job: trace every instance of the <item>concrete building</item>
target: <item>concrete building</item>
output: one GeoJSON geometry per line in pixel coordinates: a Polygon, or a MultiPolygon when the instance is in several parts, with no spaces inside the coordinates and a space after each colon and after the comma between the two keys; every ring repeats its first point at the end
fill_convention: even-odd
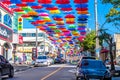
{"type": "Polygon", "coordinates": [[[114,34],[115,43],[116,47],[116,57],[120,56],[120,34],[114,34]]]}
{"type": "MultiPolygon", "coordinates": [[[[36,29],[35,28],[33,29],[24,29],[21,31],[19,31],[19,35],[22,35],[23,37],[23,44],[19,44],[17,48],[17,54],[19,58],[20,56],[23,61],[23,55],[26,55],[28,59],[29,62],[32,61],[32,53],[33,55],[32,49],[35,48],[36,48],[36,29]]],[[[51,39],[50,41],[47,34],[45,34],[45,32],[38,30],[38,35],[37,40],[38,44],[37,49],[37,56],[42,55],[54,54],[55,50],[55,46],[51,43],[51,39]]]]}
{"type": "Polygon", "coordinates": [[[12,24],[13,18],[13,14],[11,10],[1,3],[0,4],[0,55],[3,55],[7,60],[8,58],[8,60],[12,58],[12,53],[11,55],[12,51],[12,44],[13,38],[12,40],[13,36],[13,29],[12,31],[13,27],[12,25],[14,24],[12,24]]]}

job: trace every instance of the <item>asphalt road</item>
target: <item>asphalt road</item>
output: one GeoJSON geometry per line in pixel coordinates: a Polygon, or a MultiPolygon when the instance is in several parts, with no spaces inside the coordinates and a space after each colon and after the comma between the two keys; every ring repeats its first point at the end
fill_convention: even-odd
{"type": "MultiPolygon", "coordinates": [[[[62,64],[58,65],[54,65],[47,67],[37,67],[29,69],[25,71],[16,72],[15,75],[15,77],[10,79],[11,78],[9,78],[5,76],[3,79],[4,80],[75,80],[75,76],[73,72],[74,72],[75,68],[75,66],[65,64],[62,64]]],[[[120,78],[112,78],[112,80],[120,80],[120,78]]]]}
{"type": "Polygon", "coordinates": [[[4,77],[3,80],[75,80],[75,75],[69,71],[72,70],[75,68],[75,67],[64,64],[60,64],[62,65],[55,65],[48,67],[36,67],[28,70],[15,73],[15,77],[10,79],[8,77],[4,77]]]}

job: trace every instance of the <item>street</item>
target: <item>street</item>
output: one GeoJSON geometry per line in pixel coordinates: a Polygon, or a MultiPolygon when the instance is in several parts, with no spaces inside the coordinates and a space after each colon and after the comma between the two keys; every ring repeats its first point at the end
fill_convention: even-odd
{"type": "MultiPolygon", "coordinates": [[[[48,67],[34,67],[30,69],[24,71],[16,72],[15,71],[15,75],[14,78],[9,78],[5,76],[3,79],[4,80],[75,80],[75,74],[74,76],[75,66],[74,65],[62,64],[54,64],[56,65],[52,65],[48,67]]],[[[120,80],[120,77],[115,77],[113,78],[111,79],[113,80],[120,80]]],[[[117,67],[118,69],[118,66],[117,67]]]]}

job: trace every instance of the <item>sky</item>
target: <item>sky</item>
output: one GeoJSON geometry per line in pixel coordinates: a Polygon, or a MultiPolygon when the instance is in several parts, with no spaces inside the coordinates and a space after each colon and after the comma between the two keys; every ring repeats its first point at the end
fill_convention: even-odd
{"type": "MultiPolygon", "coordinates": [[[[112,6],[109,4],[103,4],[102,5],[101,0],[97,0],[98,4],[97,5],[97,12],[98,14],[97,15],[99,27],[98,25],[99,29],[104,22],[105,22],[106,18],[105,17],[106,13],[108,13],[108,12],[112,6]]],[[[95,17],[94,10],[94,0],[89,0],[88,5],[88,11],[90,15],[89,15],[87,28],[90,28],[91,30],[95,30],[95,20],[94,15],[95,17]]],[[[116,30],[118,29],[111,27],[114,25],[108,24],[107,24],[103,27],[106,29],[108,29],[108,33],[113,34],[120,31],[116,30]]],[[[23,28],[35,28],[35,26],[34,26],[29,22],[27,21],[29,20],[24,20],[24,24],[23,28]]],[[[57,5],[54,3],[53,3],[53,4],[57,5]]],[[[70,0],[72,1],[74,0],[70,0]]],[[[61,15],[63,15],[62,13],[61,15]]],[[[72,6],[72,3],[71,4],[72,6]]]]}

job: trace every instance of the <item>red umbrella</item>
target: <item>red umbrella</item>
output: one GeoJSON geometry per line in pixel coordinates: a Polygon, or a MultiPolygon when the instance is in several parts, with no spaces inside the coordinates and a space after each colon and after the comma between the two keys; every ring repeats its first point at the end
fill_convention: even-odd
{"type": "Polygon", "coordinates": [[[43,8],[43,7],[39,5],[40,6],[32,6],[31,8],[35,9],[39,9],[43,8]]]}
{"type": "Polygon", "coordinates": [[[66,18],[75,18],[75,16],[71,14],[69,14],[64,17],[66,18]]]}
{"type": "Polygon", "coordinates": [[[56,7],[50,7],[46,8],[46,10],[58,10],[58,8],[56,7]]]}
{"type": "Polygon", "coordinates": [[[59,21],[63,21],[63,19],[61,18],[54,18],[54,20],[59,21]]]}
{"type": "Polygon", "coordinates": [[[76,8],[77,11],[87,11],[89,9],[87,8],[76,8]]]}
{"type": "Polygon", "coordinates": [[[53,1],[49,0],[38,0],[39,3],[44,4],[49,4],[53,1]]]}
{"type": "Polygon", "coordinates": [[[1,3],[6,4],[8,5],[12,3],[8,0],[6,0],[1,3]]]}
{"type": "Polygon", "coordinates": [[[87,0],[74,0],[74,3],[80,4],[81,3],[87,3],[89,1],[87,0]]]}
{"type": "Polygon", "coordinates": [[[22,2],[34,2],[36,0],[22,0],[22,2]]]}
{"type": "Polygon", "coordinates": [[[26,3],[22,3],[20,4],[16,4],[16,6],[21,7],[26,7],[28,5],[26,3]]]}
{"type": "Polygon", "coordinates": [[[20,8],[15,8],[12,10],[16,12],[20,12],[25,11],[20,8]]]}
{"type": "Polygon", "coordinates": [[[66,11],[71,11],[73,9],[71,8],[61,8],[61,10],[66,11]]]}
{"type": "Polygon", "coordinates": [[[69,4],[71,2],[68,0],[56,0],[56,3],[59,4],[69,4]]]}
{"type": "Polygon", "coordinates": [[[31,16],[27,14],[23,14],[21,17],[27,18],[25,17],[29,17],[31,16]]]}

